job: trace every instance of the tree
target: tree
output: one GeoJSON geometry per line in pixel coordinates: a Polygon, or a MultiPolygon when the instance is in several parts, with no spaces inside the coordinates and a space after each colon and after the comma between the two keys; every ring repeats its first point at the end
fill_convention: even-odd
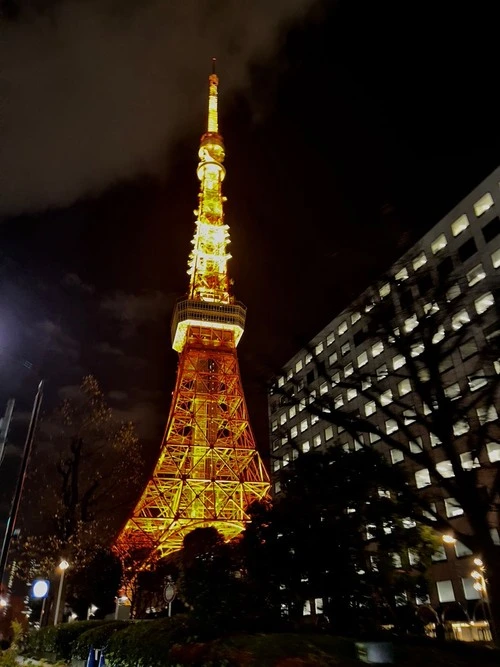
{"type": "Polygon", "coordinates": [[[86,567],[96,556],[109,546],[132,495],[131,491],[141,482],[137,473],[141,465],[137,439],[133,425],[116,421],[95,378],[87,375],[75,396],[64,400],[41,424],[30,465],[28,485],[25,494],[26,502],[24,507],[22,531],[26,536],[19,558],[25,573],[30,567],[40,573],[51,574],[62,555],[71,563],[68,577],[86,567]]]}
{"type": "Polygon", "coordinates": [[[273,505],[257,505],[251,508],[252,520],[244,534],[248,573],[268,592],[266,603],[274,606],[278,614],[281,609],[293,622],[302,619],[304,606],[320,600],[324,611],[336,633],[354,633],[387,623],[399,625],[407,599],[424,596],[427,592],[425,571],[437,543],[428,530],[416,524],[411,518],[414,508],[401,475],[387,464],[377,452],[361,450],[348,454],[338,447],[331,447],[326,452],[302,454],[281,473],[281,492],[273,505]]]}
{"type": "Polygon", "coordinates": [[[498,288],[496,283],[487,283],[481,270],[467,280],[455,277],[450,257],[433,270],[418,269],[410,279],[405,268],[382,281],[376,288],[365,293],[346,316],[351,322],[359,321],[354,342],[363,353],[330,363],[309,351],[321,389],[318,394],[312,384],[297,380],[273,389],[282,404],[297,406],[345,431],[351,442],[369,449],[374,445],[388,456],[390,450],[398,451],[419,470],[429,471],[421,473],[420,489],[416,488],[414,476],[408,477],[414,501],[420,509],[419,519],[442,533],[449,533],[482,558],[486,565],[494,615],[500,628],[500,549],[491,530],[498,522],[500,479],[500,462],[488,457],[488,448],[498,444],[500,433],[495,406],[498,402],[500,371],[498,288]],[[391,361],[383,364],[375,358],[383,351],[390,356],[391,361]],[[365,405],[354,407],[357,401],[349,401],[350,396],[361,397],[365,405]],[[452,517],[461,513],[461,522],[452,517]]]}

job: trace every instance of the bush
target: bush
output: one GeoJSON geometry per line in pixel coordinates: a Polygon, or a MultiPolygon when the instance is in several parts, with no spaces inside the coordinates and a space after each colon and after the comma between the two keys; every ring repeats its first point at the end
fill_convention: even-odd
{"type": "Polygon", "coordinates": [[[87,658],[91,647],[98,649],[107,647],[108,641],[113,634],[128,627],[130,623],[126,621],[111,621],[86,631],[79,635],[72,647],[72,657],[81,660],[87,658]]]}
{"type": "Polygon", "coordinates": [[[80,622],[65,623],[57,626],[50,626],[30,632],[24,644],[23,651],[28,656],[36,658],[41,657],[46,653],[55,653],[57,658],[68,662],[71,658],[73,642],[83,633],[106,623],[105,621],[82,621],[80,622]]]}

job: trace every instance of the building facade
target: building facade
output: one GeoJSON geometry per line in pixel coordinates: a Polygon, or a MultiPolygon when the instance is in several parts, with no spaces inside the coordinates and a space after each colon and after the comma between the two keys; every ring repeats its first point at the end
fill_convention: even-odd
{"type": "MultiPolygon", "coordinates": [[[[347,380],[356,374],[376,377],[383,387],[382,404],[403,399],[407,405],[419,399],[411,382],[400,370],[406,362],[398,350],[366,334],[370,308],[401,299],[403,286],[407,302],[414,302],[414,315],[404,322],[407,332],[417,325],[419,319],[438,309],[436,304],[426,299],[424,282],[449,284],[447,301],[461,304],[449,320],[449,331],[467,331],[463,343],[441,369],[448,396],[475,391],[487,383],[487,377],[500,373],[500,361],[492,359],[487,368],[477,369],[474,362],[476,350],[485,349],[500,331],[494,285],[500,283],[500,168],[498,168],[453,209],[390,268],[381,281],[371,286],[312,339],[307,349],[302,349],[284,366],[282,375],[275,378],[269,397],[270,438],[273,494],[280,494],[280,471],[302,452],[321,450],[334,444],[350,450],[369,443],[380,449],[392,465],[404,467],[413,486],[426,494],[434,484],[428,470],[396,447],[389,446],[374,434],[366,434],[358,441],[343,429],[307,411],[307,404],[328,394],[337,409],[345,409],[369,418],[388,434],[405,438],[405,433],[398,433],[398,422],[387,417],[383,409],[347,380]],[[283,396],[292,393],[297,397],[303,387],[307,389],[300,400],[284,401],[283,396]],[[481,327],[477,326],[477,316],[481,317],[481,327]],[[318,366],[325,368],[325,373],[318,372],[318,366]]],[[[481,597],[472,574],[476,555],[447,534],[432,566],[432,583],[428,602],[435,608],[443,604],[457,602],[470,610],[481,597]]],[[[464,439],[460,460],[464,470],[483,467],[487,485],[492,466],[500,460],[500,438],[494,435],[479,456],[468,450],[465,432],[487,422],[494,431],[498,420],[496,396],[490,406],[478,405],[471,423],[453,430],[459,450],[464,439]]],[[[445,477],[454,475],[449,462],[444,459],[435,435],[416,426],[414,441],[406,442],[412,452],[426,450],[439,462],[439,470],[445,477]]],[[[462,530],[463,512],[453,499],[434,489],[438,512],[456,522],[457,530],[462,530]]],[[[493,539],[499,544],[497,515],[492,513],[490,522],[493,539]]],[[[410,355],[416,358],[421,351],[415,345],[410,355]]],[[[412,416],[405,413],[404,424],[412,424],[412,416]]],[[[442,331],[442,339],[446,336],[446,323],[442,331]]]]}

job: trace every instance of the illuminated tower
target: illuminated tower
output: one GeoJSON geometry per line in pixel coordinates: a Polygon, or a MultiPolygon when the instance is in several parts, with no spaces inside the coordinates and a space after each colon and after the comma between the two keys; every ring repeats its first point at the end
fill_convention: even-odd
{"type": "Polygon", "coordinates": [[[195,528],[213,526],[228,540],[243,531],[247,518],[246,509],[253,501],[264,498],[269,488],[268,475],[256,450],[241,383],[236,348],[244,330],[246,308],[231,295],[227,268],[229,236],[228,227],[224,221],[222,185],[225,176],[223,139],[218,132],[218,77],[213,73],[209,78],[208,123],[206,132],[201,139],[197,172],[200,188],[192,250],[188,261],[189,295],[176,304],[172,322],[172,346],[180,355],[175,389],[158,462],[142,496],[117,541],[116,548],[123,558],[141,568],[147,567],[157,559],[181,548],[184,536],[195,528]]]}

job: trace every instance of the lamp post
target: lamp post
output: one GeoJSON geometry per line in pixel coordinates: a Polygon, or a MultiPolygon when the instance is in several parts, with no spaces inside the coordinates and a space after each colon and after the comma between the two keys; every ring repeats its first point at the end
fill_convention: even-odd
{"type": "Polygon", "coordinates": [[[65,560],[61,560],[58,566],[61,572],[59,585],[56,606],[54,620],[54,626],[58,625],[58,620],[63,587],[65,571],[69,568],[69,563],[65,560]]]}
{"type": "Polygon", "coordinates": [[[487,581],[485,577],[486,570],[483,561],[479,558],[474,558],[474,565],[478,568],[471,572],[471,576],[475,581],[473,585],[474,589],[480,593],[481,598],[485,603],[488,610],[489,621],[493,640],[496,640],[496,628],[494,624],[494,620],[492,616],[487,586],[487,581]]]}

